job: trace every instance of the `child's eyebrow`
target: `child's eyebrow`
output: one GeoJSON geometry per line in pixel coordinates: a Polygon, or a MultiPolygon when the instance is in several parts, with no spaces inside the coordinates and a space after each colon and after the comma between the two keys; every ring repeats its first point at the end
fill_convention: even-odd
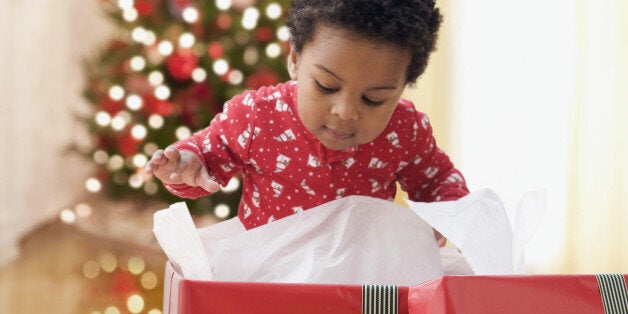
{"type": "MultiPolygon", "coordinates": [[[[324,66],[319,64],[315,64],[316,67],[325,72],[333,76],[341,82],[343,82],[343,79],[341,78],[332,71],[324,66]]],[[[381,85],[383,86],[379,86],[368,88],[368,90],[393,90],[397,89],[397,86],[391,85],[381,85]]]]}

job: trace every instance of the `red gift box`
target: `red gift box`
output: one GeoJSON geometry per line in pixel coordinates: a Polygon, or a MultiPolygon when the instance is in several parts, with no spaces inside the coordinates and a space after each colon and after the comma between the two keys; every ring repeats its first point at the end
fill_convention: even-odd
{"type": "Polygon", "coordinates": [[[183,279],[171,264],[167,262],[164,287],[164,314],[186,313],[297,313],[301,314],[318,313],[330,314],[345,313],[398,313],[420,314],[463,313],[467,314],[516,313],[628,313],[628,298],[626,288],[627,275],[610,274],[606,275],[520,275],[498,276],[445,276],[413,287],[390,286],[276,283],[204,281],[183,279]]]}
{"type": "Polygon", "coordinates": [[[525,313],[600,313],[628,313],[628,299],[626,289],[626,283],[628,275],[608,274],[606,275],[521,275],[499,276],[446,276],[410,288],[408,299],[409,313],[418,314],[454,313],[477,314],[506,313],[512,314],[525,313]]]}

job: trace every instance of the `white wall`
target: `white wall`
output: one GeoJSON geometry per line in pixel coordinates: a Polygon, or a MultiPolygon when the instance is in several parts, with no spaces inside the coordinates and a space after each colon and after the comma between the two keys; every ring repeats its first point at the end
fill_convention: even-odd
{"type": "Polygon", "coordinates": [[[541,188],[547,190],[548,206],[543,225],[527,249],[528,272],[557,272],[565,241],[568,146],[572,107],[574,98],[575,44],[575,10],[573,2],[568,0],[531,1],[474,0],[452,2],[447,18],[451,26],[451,49],[452,107],[450,111],[452,122],[451,139],[459,168],[463,169],[471,191],[486,187],[495,190],[502,199],[507,209],[514,209],[522,193],[541,188]]]}
{"type": "Polygon", "coordinates": [[[110,31],[110,27],[101,16],[97,1],[72,0],[68,1],[38,0],[27,0],[15,1],[1,0],[0,5],[0,142],[1,148],[0,157],[0,266],[11,260],[17,254],[17,242],[20,236],[46,219],[57,214],[61,207],[71,205],[84,190],[83,183],[88,172],[88,165],[78,158],[62,154],[63,150],[83,131],[72,115],[83,105],[81,94],[83,79],[81,64],[84,58],[100,44],[104,43],[105,37],[110,31]]]}

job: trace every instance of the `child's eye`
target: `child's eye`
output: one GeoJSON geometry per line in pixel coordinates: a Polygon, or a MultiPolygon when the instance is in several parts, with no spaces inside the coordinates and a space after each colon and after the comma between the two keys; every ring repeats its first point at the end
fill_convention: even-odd
{"type": "Polygon", "coordinates": [[[364,103],[370,106],[378,106],[382,105],[385,101],[375,101],[363,96],[362,99],[364,103]]]}
{"type": "Polygon", "coordinates": [[[338,89],[325,86],[320,83],[321,82],[315,81],[316,84],[318,89],[322,92],[328,94],[330,94],[336,92],[338,89]]]}

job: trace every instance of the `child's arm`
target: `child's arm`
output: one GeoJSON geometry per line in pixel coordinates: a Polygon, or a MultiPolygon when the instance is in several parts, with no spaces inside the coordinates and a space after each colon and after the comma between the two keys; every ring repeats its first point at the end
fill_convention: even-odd
{"type": "Polygon", "coordinates": [[[146,173],[154,175],[164,183],[169,185],[176,184],[184,184],[193,187],[200,187],[211,194],[219,190],[219,184],[210,179],[209,175],[204,165],[192,152],[184,150],[179,150],[171,146],[163,150],[159,150],[155,152],[145,168],[146,173]]]}
{"type": "Polygon", "coordinates": [[[180,197],[195,199],[217,191],[220,185],[226,185],[232,177],[245,166],[245,160],[248,153],[248,145],[252,136],[251,132],[255,115],[255,111],[253,102],[255,93],[251,91],[236,96],[225,103],[223,112],[215,116],[208,127],[186,139],[173,143],[167,150],[156,152],[151,160],[151,169],[155,164],[158,168],[146,171],[155,174],[164,184],[165,188],[170,192],[180,197]],[[166,170],[161,170],[164,166],[159,163],[173,162],[173,166],[168,166],[166,170]],[[185,160],[183,165],[177,164],[180,160],[185,160]],[[173,160],[167,159],[172,156],[173,160]]]}
{"type": "Polygon", "coordinates": [[[411,143],[414,147],[413,151],[418,152],[415,163],[411,163],[399,172],[399,182],[403,190],[407,192],[410,200],[419,202],[452,201],[461,198],[469,193],[465,180],[461,172],[455,168],[449,157],[438,147],[432,133],[432,128],[426,115],[417,111],[416,121],[420,121],[417,133],[416,140],[411,143]]]}

